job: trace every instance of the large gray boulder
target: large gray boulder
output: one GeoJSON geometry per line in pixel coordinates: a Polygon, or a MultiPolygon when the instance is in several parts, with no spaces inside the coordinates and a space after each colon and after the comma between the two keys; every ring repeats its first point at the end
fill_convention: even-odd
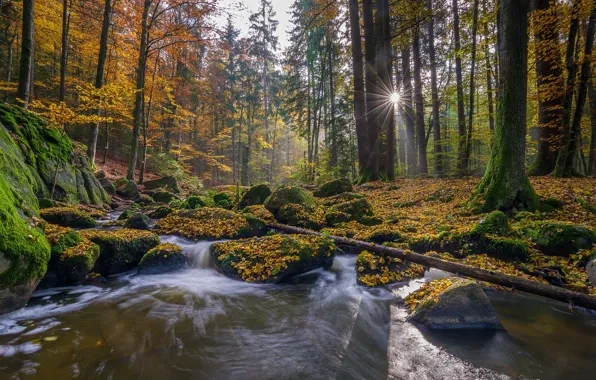
{"type": "Polygon", "coordinates": [[[410,315],[408,320],[431,329],[451,330],[456,329],[503,329],[492,305],[482,289],[476,282],[459,278],[447,280],[452,283],[445,289],[436,294],[432,292],[419,303],[410,315]]]}

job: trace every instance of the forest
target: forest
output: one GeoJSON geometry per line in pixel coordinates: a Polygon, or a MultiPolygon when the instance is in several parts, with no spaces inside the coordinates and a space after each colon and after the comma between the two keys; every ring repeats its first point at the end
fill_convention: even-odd
{"type": "Polygon", "coordinates": [[[0,0],[0,367],[12,376],[105,378],[290,379],[411,379],[592,378],[594,369],[596,289],[596,93],[593,52],[596,27],[596,0],[0,0]]]}

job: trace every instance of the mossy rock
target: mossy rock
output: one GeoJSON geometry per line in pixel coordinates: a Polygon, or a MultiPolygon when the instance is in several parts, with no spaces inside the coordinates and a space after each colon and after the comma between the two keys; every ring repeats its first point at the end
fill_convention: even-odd
{"type": "Polygon", "coordinates": [[[123,188],[118,188],[117,193],[121,196],[125,198],[135,200],[139,198],[140,194],[137,185],[134,180],[129,180],[125,185],[123,188]]]}
{"type": "Polygon", "coordinates": [[[111,231],[93,230],[80,231],[82,237],[90,240],[100,247],[100,255],[93,269],[93,271],[105,276],[121,273],[132,269],[137,265],[145,254],[160,243],[159,237],[154,233],[147,231],[124,229],[111,231]]]}
{"type": "Polygon", "coordinates": [[[104,177],[97,179],[100,184],[105,191],[109,194],[111,195],[115,195],[116,193],[116,187],[108,178],[104,177]]]}
{"type": "Polygon", "coordinates": [[[509,224],[507,216],[503,212],[499,211],[493,211],[487,215],[472,229],[471,233],[478,236],[495,235],[506,235],[511,231],[509,224]]]}
{"type": "Polygon", "coordinates": [[[56,203],[52,200],[47,198],[42,198],[38,200],[40,209],[44,209],[49,208],[56,207],[56,203]]]}
{"type": "Polygon", "coordinates": [[[383,219],[379,217],[375,216],[364,216],[358,220],[358,224],[359,223],[366,226],[377,226],[383,224],[383,219]]]}
{"type": "Polygon", "coordinates": [[[568,256],[575,253],[580,250],[592,248],[596,241],[596,236],[594,232],[586,227],[572,224],[551,222],[540,222],[536,224],[535,230],[530,233],[531,237],[536,244],[536,247],[547,255],[562,256],[568,256]]]}
{"type": "Polygon", "coordinates": [[[141,194],[136,198],[135,203],[142,205],[150,205],[156,202],[155,201],[151,196],[150,196],[146,194],[141,194]]]}
{"type": "Polygon", "coordinates": [[[292,226],[309,229],[317,231],[324,227],[325,220],[323,210],[319,208],[309,211],[302,206],[297,204],[288,204],[281,207],[276,218],[279,222],[292,226]]]}
{"type": "Polygon", "coordinates": [[[502,238],[489,238],[483,243],[484,249],[488,256],[507,261],[528,261],[530,253],[528,245],[524,241],[519,239],[502,238]]]}
{"type": "Polygon", "coordinates": [[[155,202],[162,203],[169,203],[174,200],[177,199],[176,195],[168,191],[164,190],[160,190],[155,192],[152,194],[152,197],[155,202]]]}
{"type": "Polygon", "coordinates": [[[322,197],[320,198],[335,196],[339,194],[352,192],[353,190],[352,184],[349,179],[343,178],[342,179],[338,179],[327,182],[320,186],[318,190],[313,193],[314,197],[322,197]]]}
{"type": "Polygon", "coordinates": [[[180,247],[170,243],[163,243],[154,248],[153,248],[146,253],[141,260],[139,265],[138,274],[143,275],[160,274],[175,271],[184,268],[187,260],[180,247]]]}
{"type": "Polygon", "coordinates": [[[271,223],[275,222],[275,218],[271,212],[266,209],[263,205],[253,205],[251,206],[245,207],[242,211],[243,214],[247,214],[252,215],[257,218],[261,219],[267,223],[271,223]]]}
{"type": "Polygon", "coordinates": [[[161,219],[166,217],[174,212],[174,209],[171,208],[167,206],[161,206],[151,211],[147,214],[150,218],[155,219],[161,219]]]}
{"type": "Polygon", "coordinates": [[[183,236],[190,239],[199,240],[212,240],[242,238],[263,235],[265,232],[265,222],[248,214],[238,214],[232,211],[219,208],[200,208],[202,209],[176,212],[160,220],[156,225],[155,230],[162,234],[183,236]]]}
{"type": "Polygon", "coordinates": [[[252,187],[247,191],[243,195],[239,203],[238,208],[240,209],[244,209],[249,206],[259,205],[263,205],[266,199],[273,193],[267,184],[261,184],[252,187]]]}
{"type": "Polygon", "coordinates": [[[213,195],[213,201],[216,207],[220,207],[226,209],[230,209],[234,207],[234,203],[233,199],[231,195],[225,192],[220,192],[213,195]]]}
{"type": "Polygon", "coordinates": [[[113,184],[117,190],[122,190],[125,188],[129,181],[127,178],[122,177],[113,182],[113,184]]]}
{"type": "Polygon", "coordinates": [[[135,213],[128,217],[125,222],[124,225],[125,228],[136,230],[150,230],[152,223],[151,219],[147,216],[141,213],[135,213]]]}
{"type": "Polygon", "coordinates": [[[563,207],[563,203],[561,200],[554,198],[549,198],[545,199],[541,199],[540,201],[539,210],[542,212],[551,212],[555,210],[560,209],[563,207]]]}
{"type": "Polygon", "coordinates": [[[231,278],[248,282],[267,283],[278,283],[288,278],[302,274],[318,268],[330,268],[333,263],[336,249],[333,241],[327,238],[309,235],[273,235],[260,238],[239,240],[221,243],[216,243],[211,246],[211,255],[217,269],[225,275],[231,278]]]}
{"type": "Polygon", "coordinates": [[[199,208],[208,206],[208,202],[202,197],[198,196],[189,196],[184,203],[186,204],[186,207],[179,207],[182,208],[187,208],[191,210],[199,209],[199,208]]]}
{"type": "Polygon", "coordinates": [[[272,193],[266,200],[264,204],[265,208],[271,212],[276,218],[279,218],[279,213],[283,206],[294,204],[301,206],[305,211],[309,212],[314,211],[317,207],[317,202],[313,196],[305,190],[299,187],[290,186],[292,187],[281,187],[272,193]]]}
{"type": "Polygon", "coordinates": [[[355,267],[357,280],[358,284],[369,287],[385,286],[394,283],[406,281],[424,276],[425,268],[420,265],[404,261],[400,259],[382,255],[377,255],[367,251],[363,251],[357,256],[355,267]]]}
{"type": "Polygon", "coordinates": [[[49,223],[56,224],[64,227],[79,228],[89,228],[96,227],[97,223],[90,214],[80,209],[69,207],[55,207],[41,210],[40,216],[49,223]]]}
{"type": "Polygon", "coordinates": [[[395,243],[403,241],[402,235],[398,231],[392,230],[385,228],[378,228],[371,231],[365,231],[360,233],[355,236],[355,239],[377,244],[390,243],[395,243]]]}
{"type": "Polygon", "coordinates": [[[345,223],[351,221],[351,217],[349,214],[342,212],[327,212],[325,216],[328,225],[333,227],[338,225],[342,223],[345,223]]]}
{"type": "Polygon", "coordinates": [[[177,194],[181,192],[178,184],[178,180],[172,176],[166,176],[155,180],[147,181],[146,180],[143,184],[146,190],[152,190],[160,188],[165,189],[177,194]]]}
{"type": "Polygon", "coordinates": [[[340,220],[344,222],[347,221],[359,221],[366,217],[374,216],[374,211],[371,205],[366,199],[362,198],[351,201],[338,204],[330,208],[326,217],[329,224],[332,225],[338,224],[340,220]],[[346,215],[347,215],[348,220],[344,220],[346,215]]]}
{"type": "Polygon", "coordinates": [[[137,211],[131,207],[131,208],[128,209],[122,212],[118,218],[119,221],[124,221],[131,217],[133,215],[137,213],[137,211]]]}
{"type": "MultiPolygon", "coordinates": [[[[458,278],[452,279],[440,280],[445,285],[436,291],[432,290],[433,282],[414,293],[421,295],[409,317],[408,320],[431,329],[446,330],[469,329],[481,329],[500,330],[502,326],[490,301],[480,286],[473,281],[458,278]]],[[[406,303],[413,299],[408,297],[406,303]]]]}
{"type": "Polygon", "coordinates": [[[360,199],[365,197],[363,194],[351,192],[345,192],[340,194],[326,198],[320,199],[320,203],[325,206],[332,206],[337,204],[355,200],[360,199]]]}

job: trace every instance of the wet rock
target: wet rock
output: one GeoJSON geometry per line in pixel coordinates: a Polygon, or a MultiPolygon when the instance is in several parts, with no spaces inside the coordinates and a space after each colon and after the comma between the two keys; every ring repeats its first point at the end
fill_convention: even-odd
{"type": "Polygon", "coordinates": [[[56,203],[52,200],[47,198],[42,198],[38,200],[39,202],[39,208],[42,209],[56,207],[56,203]]]}
{"type": "Polygon", "coordinates": [[[427,286],[414,293],[425,293],[407,320],[432,329],[502,329],[502,326],[488,298],[478,284],[473,281],[459,278],[449,279],[438,280],[446,285],[438,291],[432,291],[427,286]]]}
{"type": "Polygon", "coordinates": [[[171,208],[167,206],[161,206],[157,208],[148,212],[147,216],[148,216],[153,219],[161,219],[166,217],[174,212],[175,211],[171,208]]]}
{"type": "Polygon", "coordinates": [[[277,283],[291,277],[305,273],[318,268],[331,268],[336,249],[332,240],[322,237],[307,235],[273,235],[261,238],[247,239],[212,244],[210,252],[218,270],[227,276],[231,278],[248,282],[269,283],[277,283]]]}
{"type": "Polygon", "coordinates": [[[134,213],[133,215],[129,216],[124,224],[125,228],[137,230],[150,230],[153,223],[149,217],[141,213],[134,213]]]}
{"type": "Polygon", "coordinates": [[[96,222],[90,214],[80,209],[68,207],[55,207],[41,210],[40,215],[47,223],[56,224],[64,227],[79,228],[91,228],[97,226],[96,222]]]}
{"type": "Polygon", "coordinates": [[[353,190],[352,184],[349,179],[343,178],[342,179],[338,179],[327,182],[320,186],[318,190],[314,192],[314,197],[329,197],[344,193],[352,192],[353,190]]]}
{"type": "Polygon", "coordinates": [[[158,274],[170,272],[184,268],[186,264],[186,258],[179,246],[169,243],[164,243],[148,251],[143,257],[139,265],[138,274],[146,275],[153,274],[158,274]]]}
{"type": "Polygon", "coordinates": [[[201,240],[213,240],[224,239],[243,238],[262,235],[265,231],[265,222],[248,214],[238,214],[232,211],[216,208],[202,208],[197,210],[189,210],[181,211],[171,214],[159,221],[155,228],[160,234],[168,234],[182,236],[190,239],[201,240]]]}
{"type": "Polygon", "coordinates": [[[243,209],[249,206],[259,205],[263,205],[266,199],[272,194],[271,190],[267,184],[260,184],[252,187],[244,193],[242,197],[238,206],[239,209],[243,209]]]}
{"type": "Polygon", "coordinates": [[[130,270],[137,266],[144,255],[151,249],[160,244],[159,237],[153,233],[148,231],[125,229],[111,231],[91,230],[81,231],[81,236],[90,240],[100,247],[100,255],[93,269],[93,271],[105,276],[116,274],[130,270]]]}
{"type": "Polygon", "coordinates": [[[174,193],[180,193],[180,188],[179,190],[178,182],[176,178],[172,176],[168,176],[157,179],[149,181],[145,181],[144,184],[145,189],[150,190],[154,190],[159,188],[166,189],[174,193]]]}

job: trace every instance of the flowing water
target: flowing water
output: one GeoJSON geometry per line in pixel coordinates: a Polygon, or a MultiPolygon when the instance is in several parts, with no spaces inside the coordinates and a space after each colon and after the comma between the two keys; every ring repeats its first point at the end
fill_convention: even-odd
{"type": "Polygon", "coordinates": [[[105,285],[52,289],[36,293],[26,308],[0,317],[0,379],[68,379],[277,379],[499,379],[504,378],[593,379],[596,371],[596,316],[567,310],[565,305],[533,297],[507,293],[489,294],[507,332],[430,332],[405,322],[406,311],[394,301],[420,286],[424,281],[443,274],[433,270],[426,277],[391,291],[378,289],[370,291],[356,285],[354,267],[355,257],[337,257],[330,271],[319,270],[296,278],[290,283],[275,285],[254,285],[228,279],[209,267],[209,242],[194,242],[166,235],[161,241],[178,244],[194,258],[191,268],[166,275],[140,276],[129,273],[110,278],[105,285]]]}

